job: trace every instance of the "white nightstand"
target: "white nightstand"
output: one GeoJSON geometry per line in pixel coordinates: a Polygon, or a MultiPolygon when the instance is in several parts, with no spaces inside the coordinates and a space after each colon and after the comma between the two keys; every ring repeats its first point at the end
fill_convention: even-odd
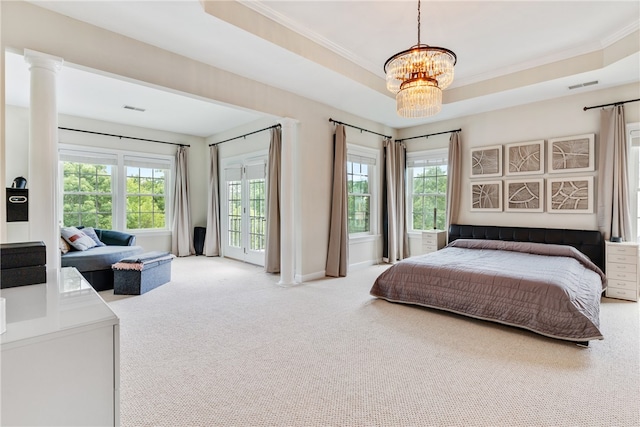
{"type": "Polygon", "coordinates": [[[638,300],[638,285],[640,272],[638,268],[639,253],[638,248],[638,243],[630,242],[624,242],[614,243],[606,241],[606,273],[608,281],[608,287],[605,293],[607,297],[636,301],[638,300]]]}
{"type": "Polygon", "coordinates": [[[422,231],[422,253],[431,253],[443,248],[446,244],[446,232],[443,230],[434,230],[422,231]]]}

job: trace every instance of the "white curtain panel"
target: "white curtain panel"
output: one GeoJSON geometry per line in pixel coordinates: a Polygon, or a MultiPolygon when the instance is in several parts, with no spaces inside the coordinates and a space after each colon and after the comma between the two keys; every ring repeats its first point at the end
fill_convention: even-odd
{"type": "Polygon", "coordinates": [[[461,155],[461,143],[460,132],[453,132],[450,137],[448,153],[447,174],[447,200],[446,223],[446,231],[448,232],[449,226],[458,222],[458,215],[460,208],[460,202],[461,192],[460,187],[461,155]]]}
{"type": "Polygon", "coordinates": [[[346,160],[347,156],[346,137],[345,127],[339,123],[336,127],[334,137],[334,153],[332,195],[329,242],[325,274],[332,277],[346,277],[347,273],[347,262],[348,256],[347,247],[348,243],[347,222],[347,187],[346,160]]]}
{"type": "Polygon", "coordinates": [[[617,105],[612,108],[601,110],[601,121],[599,147],[599,158],[598,171],[599,177],[597,210],[598,226],[605,239],[613,237],[620,237],[626,241],[636,240],[631,236],[631,220],[628,187],[628,149],[626,139],[624,109],[622,105],[617,105]]]}
{"type": "Polygon", "coordinates": [[[390,139],[385,139],[384,143],[385,155],[385,161],[387,201],[387,244],[388,262],[393,263],[408,257],[408,236],[406,226],[405,178],[406,166],[406,149],[403,143],[399,142],[394,142],[390,139]]]}
{"type": "Polygon", "coordinates": [[[210,156],[209,169],[208,196],[207,222],[204,246],[204,252],[205,256],[220,256],[220,211],[219,206],[220,202],[219,198],[218,157],[217,145],[211,145],[209,152],[210,156]]]}
{"type": "Polygon", "coordinates": [[[280,273],[280,257],[281,253],[280,238],[280,194],[281,172],[281,129],[278,127],[271,130],[271,137],[268,162],[267,175],[267,192],[266,237],[265,268],[266,272],[273,273],[280,273]]]}
{"type": "Polygon", "coordinates": [[[176,159],[175,163],[176,171],[173,204],[172,248],[172,253],[177,256],[181,257],[195,254],[193,242],[189,197],[188,172],[188,147],[180,146],[176,154],[176,159]]]}

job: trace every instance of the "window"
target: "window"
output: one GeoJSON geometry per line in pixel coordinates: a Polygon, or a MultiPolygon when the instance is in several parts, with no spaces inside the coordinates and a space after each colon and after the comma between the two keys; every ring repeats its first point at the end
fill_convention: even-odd
{"type": "Polygon", "coordinates": [[[167,229],[166,212],[167,181],[170,174],[170,163],[161,161],[130,156],[125,156],[124,161],[126,172],[126,229],[167,229]]]}
{"type": "Polygon", "coordinates": [[[407,166],[408,179],[407,186],[408,197],[407,210],[409,217],[410,230],[417,231],[432,229],[436,228],[441,230],[445,230],[446,218],[447,165],[447,150],[433,150],[428,152],[408,153],[407,166]]]}
{"type": "Polygon", "coordinates": [[[361,147],[355,147],[349,146],[347,158],[347,202],[348,230],[349,234],[373,234],[375,221],[375,181],[374,181],[377,157],[377,152],[373,150],[368,150],[361,147]]]}
{"type": "Polygon", "coordinates": [[[89,151],[61,149],[60,158],[62,180],[62,221],[64,226],[88,226],[105,229],[142,230],[167,230],[169,227],[167,211],[167,192],[172,169],[172,158],[168,156],[148,157],[136,156],[106,151],[89,151]]]}

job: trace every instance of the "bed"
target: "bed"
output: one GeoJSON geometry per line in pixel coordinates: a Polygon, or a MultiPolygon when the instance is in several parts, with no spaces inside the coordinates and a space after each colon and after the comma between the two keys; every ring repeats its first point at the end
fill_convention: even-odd
{"type": "Polygon", "coordinates": [[[449,230],[449,244],[439,251],[406,259],[390,267],[377,278],[370,292],[372,296],[392,302],[404,303],[444,310],[472,317],[526,329],[542,335],[587,345],[590,340],[603,339],[599,326],[600,297],[606,286],[606,278],[602,271],[604,256],[604,243],[599,231],[487,226],[452,225],[449,230]]]}

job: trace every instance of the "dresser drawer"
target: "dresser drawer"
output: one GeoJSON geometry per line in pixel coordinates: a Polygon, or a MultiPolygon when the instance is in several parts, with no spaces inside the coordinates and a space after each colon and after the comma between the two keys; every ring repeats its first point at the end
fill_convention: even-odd
{"type": "Polygon", "coordinates": [[[606,250],[608,255],[614,254],[616,255],[637,256],[637,245],[633,245],[617,244],[613,243],[611,244],[607,244],[606,250]]]}
{"type": "Polygon", "coordinates": [[[634,255],[628,255],[614,254],[610,253],[608,254],[607,255],[607,262],[615,263],[632,264],[637,264],[638,260],[638,257],[634,255]]]}
{"type": "Polygon", "coordinates": [[[632,290],[637,290],[637,283],[634,281],[628,281],[617,279],[612,278],[608,278],[608,287],[613,288],[625,289],[632,290]]]}
{"type": "Polygon", "coordinates": [[[606,295],[607,297],[623,299],[637,301],[637,290],[632,290],[608,287],[606,291],[606,295]]]}
{"type": "Polygon", "coordinates": [[[628,281],[635,282],[637,279],[636,274],[635,272],[613,271],[607,270],[607,277],[610,279],[628,281]]]}
{"type": "Polygon", "coordinates": [[[637,270],[637,265],[635,264],[630,264],[616,263],[608,262],[606,265],[606,269],[607,273],[612,272],[628,272],[633,273],[635,274],[637,270]]]}
{"type": "Polygon", "coordinates": [[[423,253],[428,253],[437,251],[439,249],[437,244],[434,241],[434,244],[427,244],[423,243],[422,248],[423,253]]]}

